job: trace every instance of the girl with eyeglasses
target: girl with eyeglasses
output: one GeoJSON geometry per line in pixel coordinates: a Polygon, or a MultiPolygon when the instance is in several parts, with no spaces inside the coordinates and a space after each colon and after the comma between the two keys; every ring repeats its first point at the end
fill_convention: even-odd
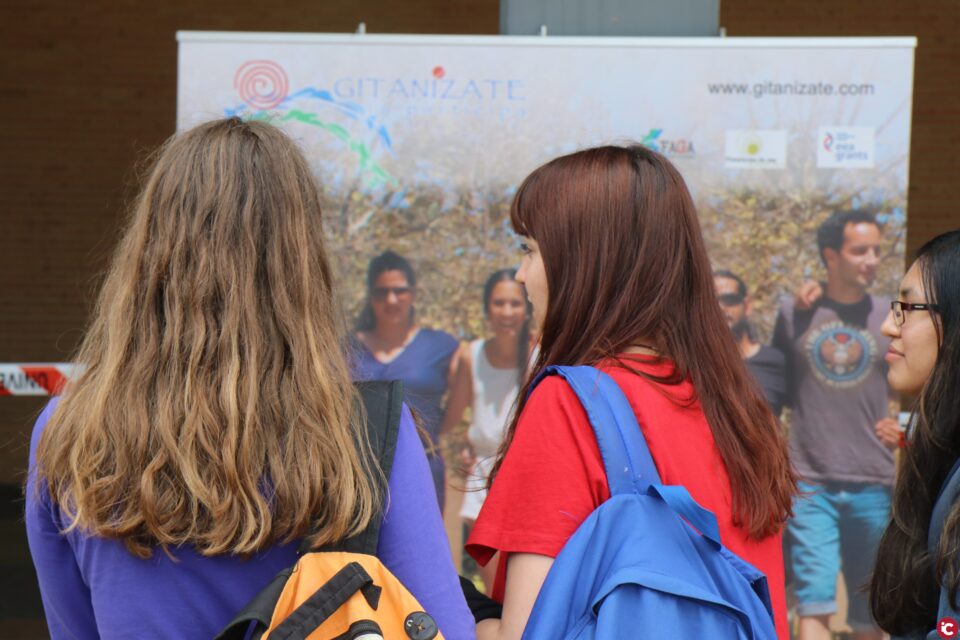
{"type": "Polygon", "coordinates": [[[718,304],[711,269],[693,203],[682,177],[666,158],[642,146],[602,146],[558,158],[535,170],[519,187],[510,210],[514,230],[523,237],[523,258],[517,279],[526,286],[540,334],[539,352],[523,388],[493,469],[491,488],[467,543],[467,551],[482,564],[501,554],[492,597],[503,602],[501,619],[487,618],[489,608],[478,615],[478,639],[520,639],[552,562],[579,526],[610,494],[599,447],[584,410],[571,388],[558,376],[547,377],[528,395],[531,381],[548,365],[592,365],[611,376],[630,401],[664,484],[683,484],[699,504],[715,513],[724,545],[767,575],[779,634],[787,638],[781,531],[790,511],[796,483],[778,424],[747,371],[718,304]]]}
{"type": "Polygon", "coordinates": [[[916,639],[950,637],[957,632],[960,619],[958,592],[960,585],[960,438],[960,229],[938,236],[921,247],[913,264],[901,282],[899,300],[894,301],[881,330],[892,339],[886,357],[889,366],[888,382],[894,390],[914,399],[911,431],[902,451],[892,506],[892,518],[881,540],[870,588],[871,610],[880,627],[896,638],[916,639]]]}
{"type": "Polygon", "coordinates": [[[458,341],[446,332],[419,326],[415,318],[416,278],[412,266],[405,258],[392,251],[387,251],[370,260],[367,276],[367,302],[356,323],[357,350],[354,360],[354,377],[359,380],[399,380],[403,382],[406,400],[417,413],[423,428],[429,436],[432,446],[428,454],[437,500],[442,511],[445,501],[445,467],[438,448],[441,422],[444,414],[443,401],[455,371],[458,341]]]}

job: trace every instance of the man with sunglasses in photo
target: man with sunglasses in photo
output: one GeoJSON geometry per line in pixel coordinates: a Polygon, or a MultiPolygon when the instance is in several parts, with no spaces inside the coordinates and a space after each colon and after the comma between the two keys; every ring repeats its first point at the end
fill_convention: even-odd
{"type": "Polygon", "coordinates": [[[775,415],[779,416],[784,405],[786,392],[785,365],[784,356],[777,350],[757,342],[750,320],[752,304],[745,282],[737,275],[727,270],[719,270],[714,273],[715,288],[722,312],[733,334],[745,363],[760,386],[768,403],[775,415]]]}
{"type": "Polygon", "coordinates": [[[826,282],[802,287],[798,296],[782,301],[771,344],[785,356],[787,376],[787,405],[791,408],[789,432],[792,461],[801,477],[801,495],[794,504],[794,514],[786,529],[789,571],[793,575],[799,621],[799,640],[830,639],[828,620],[836,611],[837,574],[842,571],[849,603],[847,621],[858,640],[883,638],[870,616],[866,594],[862,590],[872,571],[877,545],[889,516],[890,495],[894,477],[894,454],[900,439],[899,425],[890,415],[890,391],[887,385],[885,355],[889,341],[879,329],[890,308],[890,299],[868,293],[879,268],[882,230],[872,213],[861,211],[834,211],[817,230],[818,251],[827,272],[826,282]]]}

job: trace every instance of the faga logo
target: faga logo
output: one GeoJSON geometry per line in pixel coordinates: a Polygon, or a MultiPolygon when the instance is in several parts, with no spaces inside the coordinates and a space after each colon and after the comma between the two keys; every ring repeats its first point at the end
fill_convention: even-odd
{"type": "Polygon", "coordinates": [[[694,143],[690,140],[679,138],[662,138],[663,129],[655,129],[650,130],[641,141],[641,144],[668,157],[674,157],[689,158],[695,155],[694,143]]]}

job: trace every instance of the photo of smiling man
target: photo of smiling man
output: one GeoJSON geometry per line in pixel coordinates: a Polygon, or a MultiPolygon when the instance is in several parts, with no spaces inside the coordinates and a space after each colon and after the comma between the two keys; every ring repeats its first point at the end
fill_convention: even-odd
{"type": "Polygon", "coordinates": [[[871,618],[862,588],[870,578],[878,541],[888,519],[894,472],[894,452],[899,442],[899,427],[889,415],[889,394],[884,357],[889,340],[881,334],[881,325],[890,307],[890,299],[869,294],[879,268],[882,228],[872,213],[861,211],[833,211],[817,230],[817,243],[828,278],[808,300],[787,298],[780,307],[772,343],[786,358],[788,405],[791,409],[790,440],[792,461],[801,477],[802,496],[794,504],[794,517],[788,522],[789,558],[795,581],[800,640],[831,637],[827,618],[836,611],[836,580],[842,569],[849,600],[847,620],[858,640],[883,637],[871,618]]]}

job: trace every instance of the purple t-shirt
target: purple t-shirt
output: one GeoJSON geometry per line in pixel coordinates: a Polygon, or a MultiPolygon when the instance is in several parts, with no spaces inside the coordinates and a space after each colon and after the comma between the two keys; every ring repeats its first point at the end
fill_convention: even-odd
{"type": "MultiPolygon", "coordinates": [[[[381,362],[358,340],[355,345],[356,352],[353,367],[354,378],[359,381],[372,380],[399,380],[403,382],[404,398],[418,415],[424,429],[430,436],[434,445],[439,444],[439,433],[443,415],[442,400],[447,391],[447,382],[451,361],[459,346],[457,340],[445,332],[421,327],[407,346],[390,362],[381,362]]],[[[433,455],[428,458],[439,505],[445,505],[445,471],[442,456],[433,455]]]]}
{"type": "MultiPolygon", "coordinates": [[[[39,487],[34,473],[37,442],[58,400],[54,398],[36,421],[31,442],[25,517],[31,554],[35,565],[51,638],[126,638],[209,639],[222,629],[245,604],[282,569],[295,563],[298,542],[270,547],[246,560],[233,556],[203,557],[188,547],[174,550],[175,561],[158,549],[146,560],[131,555],[120,541],[84,535],[77,531],[62,535],[65,521],[43,485],[39,487]]],[[[475,635],[473,619],[464,601],[435,500],[428,465],[408,409],[404,406],[377,555],[435,619],[447,639],[472,639],[475,635]]]]}

